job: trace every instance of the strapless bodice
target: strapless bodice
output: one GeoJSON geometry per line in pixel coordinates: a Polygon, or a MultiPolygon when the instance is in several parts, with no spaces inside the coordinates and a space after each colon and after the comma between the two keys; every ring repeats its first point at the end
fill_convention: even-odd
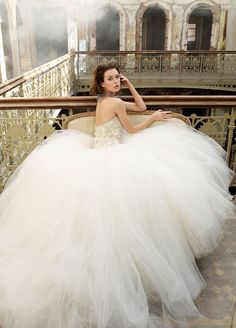
{"type": "Polygon", "coordinates": [[[121,124],[117,116],[111,119],[111,120],[99,125],[95,125],[95,129],[94,138],[92,146],[94,148],[101,148],[112,145],[113,144],[121,143],[122,139],[122,133],[121,124]]]}

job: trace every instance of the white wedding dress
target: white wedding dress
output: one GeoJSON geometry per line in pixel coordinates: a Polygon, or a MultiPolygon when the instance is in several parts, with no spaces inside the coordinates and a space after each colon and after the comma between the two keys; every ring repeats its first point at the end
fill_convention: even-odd
{"type": "Polygon", "coordinates": [[[167,327],[167,321],[180,322],[179,327],[183,328],[182,319],[200,316],[193,300],[198,296],[205,284],[195,263],[195,258],[205,256],[215,248],[221,237],[223,225],[227,218],[232,217],[234,208],[227,190],[233,174],[224,161],[225,152],[215,141],[174,119],[130,135],[122,129],[119,118],[115,118],[95,128],[95,138],[85,133],[69,130],[57,131],[32,152],[12,176],[0,197],[0,327],[5,328],[152,328],[167,327]]]}

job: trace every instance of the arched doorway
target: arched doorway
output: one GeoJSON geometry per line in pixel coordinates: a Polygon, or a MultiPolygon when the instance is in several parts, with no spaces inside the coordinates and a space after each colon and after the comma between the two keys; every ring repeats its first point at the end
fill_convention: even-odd
{"type": "Polygon", "coordinates": [[[207,8],[202,7],[198,7],[191,12],[189,19],[188,25],[187,46],[187,50],[209,50],[210,48],[211,36],[213,17],[212,12],[207,8]]]}
{"type": "Polygon", "coordinates": [[[145,12],[144,13],[142,23],[142,49],[145,50],[163,50],[165,49],[165,45],[166,23],[166,17],[164,12],[160,7],[156,6],[152,6],[148,8],[147,8],[145,12]]]}
{"type": "Polygon", "coordinates": [[[48,8],[39,7],[33,9],[33,21],[35,34],[36,56],[36,66],[41,65],[49,61],[57,58],[67,53],[68,53],[68,46],[67,25],[67,21],[66,12],[64,8],[59,8],[54,7],[48,8]]]}
{"type": "Polygon", "coordinates": [[[111,6],[107,6],[102,8],[103,15],[101,17],[97,18],[96,25],[96,50],[120,50],[120,16],[118,11],[112,7],[111,6]]]}

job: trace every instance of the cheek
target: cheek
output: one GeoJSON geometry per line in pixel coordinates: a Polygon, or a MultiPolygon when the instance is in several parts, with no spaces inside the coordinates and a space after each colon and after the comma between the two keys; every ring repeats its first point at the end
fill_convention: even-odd
{"type": "Polygon", "coordinates": [[[107,88],[107,82],[104,82],[100,85],[104,88],[107,88]]]}
{"type": "Polygon", "coordinates": [[[110,81],[106,81],[105,86],[106,87],[108,88],[112,86],[114,84],[110,81]]]}

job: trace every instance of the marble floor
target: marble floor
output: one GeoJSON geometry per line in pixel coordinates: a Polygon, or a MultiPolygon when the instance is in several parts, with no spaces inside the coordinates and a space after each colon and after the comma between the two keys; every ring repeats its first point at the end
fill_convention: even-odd
{"type": "Polygon", "coordinates": [[[207,283],[207,286],[196,301],[200,310],[204,317],[202,320],[191,321],[191,328],[236,328],[236,219],[229,219],[225,226],[224,237],[222,241],[214,252],[214,253],[204,258],[197,261],[197,263],[202,274],[207,283]]]}

